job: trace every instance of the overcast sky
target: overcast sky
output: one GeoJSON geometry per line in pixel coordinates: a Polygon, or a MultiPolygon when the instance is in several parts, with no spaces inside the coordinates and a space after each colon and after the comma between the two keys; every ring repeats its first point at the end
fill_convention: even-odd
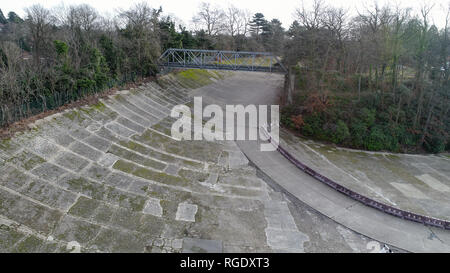
{"type": "MultiPolygon", "coordinates": [[[[223,7],[232,4],[241,9],[248,9],[251,13],[259,12],[263,13],[267,19],[277,18],[281,20],[285,28],[288,28],[294,19],[294,10],[299,7],[301,2],[300,0],[211,0],[205,2],[216,3],[223,7]]],[[[114,15],[116,8],[127,8],[138,2],[142,2],[142,0],[1,0],[0,8],[5,15],[10,11],[14,11],[21,16],[25,15],[23,9],[33,4],[39,3],[45,7],[49,8],[57,6],[62,4],[66,5],[85,3],[92,6],[102,13],[108,12],[114,15]]],[[[164,13],[176,15],[185,25],[190,26],[192,18],[202,0],[147,0],[146,2],[151,6],[155,8],[162,6],[164,13]]],[[[445,10],[450,0],[377,0],[380,4],[388,2],[392,4],[398,3],[401,6],[414,8],[417,13],[420,9],[420,6],[425,2],[436,3],[432,14],[436,25],[443,28],[445,20],[445,10]]],[[[364,5],[369,6],[373,3],[373,0],[366,1],[354,0],[324,0],[329,5],[347,8],[351,14],[357,14],[358,10],[363,11],[364,5]]],[[[305,0],[306,5],[313,0],[305,0]]]]}

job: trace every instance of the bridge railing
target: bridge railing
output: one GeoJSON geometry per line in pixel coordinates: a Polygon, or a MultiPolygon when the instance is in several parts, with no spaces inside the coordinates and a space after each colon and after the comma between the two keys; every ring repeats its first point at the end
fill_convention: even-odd
{"type": "Polygon", "coordinates": [[[261,52],[229,51],[211,50],[183,49],[167,49],[161,56],[158,62],[160,66],[179,68],[192,68],[209,69],[226,70],[247,71],[270,72],[281,72],[285,73],[288,72],[276,55],[271,54],[273,53],[261,52]]]}

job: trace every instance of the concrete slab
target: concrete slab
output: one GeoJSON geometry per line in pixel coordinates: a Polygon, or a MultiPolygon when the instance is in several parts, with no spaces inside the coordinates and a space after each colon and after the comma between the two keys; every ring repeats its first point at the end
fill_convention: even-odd
{"type": "Polygon", "coordinates": [[[222,243],[220,240],[208,240],[202,239],[188,238],[184,238],[183,241],[182,253],[221,253],[223,252],[223,248],[222,243]]]}
{"type": "Polygon", "coordinates": [[[175,219],[179,221],[182,221],[195,222],[195,217],[198,210],[198,209],[197,205],[184,203],[180,203],[177,210],[175,219]]]}
{"type": "Polygon", "coordinates": [[[309,238],[305,235],[297,231],[281,230],[282,229],[267,228],[266,231],[268,245],[275,249],[288,250],[299,252],[304,252],[304,248],[303,246],[304,242],[309,241],[309,238]]]}
{"type": "Polygon", "coordinates": [[[406,196],[410,198],[425,199],[431,199],[425,195],[419,190],[412,185],[400,183],[389,183],[396,188],[406,196]]]}
{"type": "Polygon", "coordinates": [[[163,209],[160,203],[160,200],[155,198],[149,198],[147,201],[143,210],[143,213],[148,214],[155,216],[160,217],[163,215],[163,209]]]}
{"type": "Polygon", "coordinates": [[[425,183],[429,186],[433,188],[438,191],[446,192],[450,192],[450,187],[440,182],[429,174],[425,174],[417,176],[416,176],[417,178],[425,183]]]}

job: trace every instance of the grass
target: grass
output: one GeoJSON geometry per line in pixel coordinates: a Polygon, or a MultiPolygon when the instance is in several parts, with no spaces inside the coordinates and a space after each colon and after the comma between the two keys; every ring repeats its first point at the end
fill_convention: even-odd
{"type": "Polygon", "coordinates": [[[225,77],[226,73],[201,69],[189,69],[176,73],[174,76],[181,84],[191,88],[196,88],[204,86],[213,83],[213,79],[219,80],[225,77]]]}

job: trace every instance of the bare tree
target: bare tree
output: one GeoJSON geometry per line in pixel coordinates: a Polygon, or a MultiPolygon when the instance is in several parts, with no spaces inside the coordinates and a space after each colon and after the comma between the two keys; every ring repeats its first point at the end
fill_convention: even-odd
{"type": "Polygon", "coordinates": [[[26,9],[27,19],[26,21],[28,25],[31,35],[32,48],[34,60],[36,64],[39,64],[42,57],[45,52],[45,49],[49,47],[50,41],[51,28],[51,24],[55,21],[49,10],[40,5],[34,5],[26,9]]]}
{"type": "Polygon", "coordinates": [[[420,28],[419,39],[418,47],[417,52],[416,77],[415,88],[418,94],[417,108],[413,126],[415,129],[419,123],[422,116],[423,104],[423,99],[424,95],[423,88],[425,71],[426,53],[429,43],[428,35],[430,26],[429,25],[430,21],[429,15],[434,6],[432,5],[424,4],[421,9],[421,15],[422,19],[420,28]]]}
{"type": "Polygon", "coordinates": [[[388,52],[390,49],[386,47],[383,41],[387,40],[388,29],[393,17],[391,13],[391,9],[389,5],[380,7],[375,0],[373,5],[369,7],[365,7],[364,13],[360,13],[357,19],[360,23],[363,31],[365,32],[364,39],[362,44],[365,50],[367,50],[367,62],[370,66],[369,71],[369,85],[372,86],[372,69],[375,69],[375,78],[374,85],[377,89],[384,76],[390,57],[388,52]]]}
{"type": "Polygon", "coordinates": [[[390,41],[391,41],[390,45],[392,52],[392,78],[391,82],[393,87],[394,101],[396,97],[396,91],[398,84],[398,63],[402,53],[401,42],[403,32],[402,30],[406,22],[410,16],[410,9],[402,9],[398,6],[397,6],[393,15],[392,25],[390,33],[391,33],[390,41]]]}
{"type": "Polygon", "coordinates": [[[241,26],[242,32],[238,34],[240,34],[245,36],[248,34],[249,30],[249,24],[251,20],[252,15],[250,11],[248,10],[242,10],[242,13],[240,14],[239,21],[240,21],[239,25],[241,26]]]}
{"type": "Polygon", "coordinates": [[[59,36],[65,41],[66,41],[71,50],[71,55],[75,68],[79,69],[82,59],[89,59],[89,53],[86,49],[86,44],[94,48],[96,39],[94,38],[97,32],[100,28],[100,17],[94,8],[85,4],[80,5],[70,6],[67,8],[61,6],[54,10],[54,14],[58,14],[58,19],[60,27],[59,36]]]}
{"type": "Polygon", "coordinates": [[[99,16],[96,10],[90,6],[85,4],[83,4],[76,6],[70,6],[67,17],[67,23],[70,27],[76,31],[82,30],[88,33],[98,26],[98,22],[99,16]]]}
{"type": "Polygon", "coordinates": [[[247,33],[248,25],[251,19],[251,16],[249,11],[245,10],[238,9],[238,8],[232,5],[230,5],[227,9],[225,15],[225,24],[227,32],[231,37],[239,36],[240,35],[244,35],[244,37],[247,33]]]}
{"type": "MultiPolygon", "coordinates": [[[[331,46],[335,48],[337,60],[336,63],[337,70],[341,70],[346,65],[342,63],[345,62],[346,49],[344,43],[345,36],[347,31],[347,11],[342,8],[337,8],[329,7],[325,12],[324,18],[322,18],[322,23],[325,28],[330,32],[332,40],[331,46]]],[[[324,65],[326,65],[326,59],[324,65]]]]}
{"type": "Polygon", "coordinates": [[[239,9],[232,5],[231,5],[227,8],[225,16],[226,18],[226,28],[228,33],[233,37],[237,34],[239,26],[238,27],[238,23],[239,15],[241,11],[239,9]]]}
{"type": "Polygon", "coordinates": [[[152,70],[148,66],[155,61],[160,54],[159,33],[159,16],[161,12],[161,8],[157,10],[152,8],[145,2],[137,3],[134,7],[120,12],[119,16],[125,28],[122,32],[123,36],[122,42],[125,49],[129,51],[134,60],[130,65],[131,65],[130,69],[137,69],[143,75],[148,74],[149,70],[152,70]]]}
{"type": "Polygon", "coordinates": [[[295,13],[297,18],[297,21],[308,30],[319,29],[322,25],[323,22],[322,17],[324,15],[324,11],[325,7],[323,1],[321,0],[314,0],[312,10],[307,10],[309,9],[305,8],[304,1],[302,0],[302,4],[300,8],[297,8],[295,13]]]}
{"type": "Polygon", "coordinates": [[[202,2],[199,7],[199,11],[193,18],[193,22],[201,27],[205,29],[206,33],[210,36],[215,36],[225,29],[225,15],[224,11],[219,8],[221,7],[216,6],[212,6],[210,3],[202,2]]]}

